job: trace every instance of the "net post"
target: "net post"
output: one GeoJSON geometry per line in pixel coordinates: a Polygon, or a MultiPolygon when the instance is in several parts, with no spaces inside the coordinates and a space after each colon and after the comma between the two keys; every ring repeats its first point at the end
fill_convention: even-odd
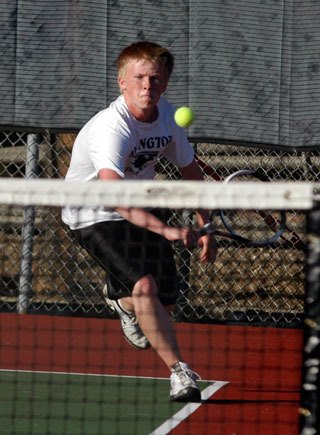
{"type": "MultiPolygon", "coordinates": [[[[19,281],[19,292],[17,304],[17,311],[21,314],[26,312],[29,304],[29,297],[32,287],[32,278],[33,242],[35,227],[35,206],[29,205],[24,208],[24,217],[21,236],[22,237],[21,246],[21,255],[19,281]]],[[[27,141],[26,163],[25,176],[26,179],[36,178],[38,169],[39,153],[38,134],[28,134],[27,141]]]]}
{"type": "Polygon", "coordinates": [[[306,270],[305,312],[304,327],[304,343],[303,354],[302,377],[301,405],[300,408],[300,435],[316,435],[320,433],[320,347],[320,206],[309,211],[307,217],[307,228],[308,240],[306,270]]]}

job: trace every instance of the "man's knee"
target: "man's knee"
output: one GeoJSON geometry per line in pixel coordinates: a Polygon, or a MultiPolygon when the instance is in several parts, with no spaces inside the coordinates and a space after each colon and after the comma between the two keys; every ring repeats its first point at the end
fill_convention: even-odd
{"type": "Polygon", "coordinates": [[[152,275],[147,275],[143,277],[138,281],[137,281],[133,289],[132,293],[132,297],[145,297],[154,298],[158,296],[158,292],[156,283],[152,275]]]}

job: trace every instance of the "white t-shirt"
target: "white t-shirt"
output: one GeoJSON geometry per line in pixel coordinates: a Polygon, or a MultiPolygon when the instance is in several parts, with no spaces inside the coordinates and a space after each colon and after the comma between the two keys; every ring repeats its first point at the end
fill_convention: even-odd
{"type": "MultiPolygon", "coordinates": [[[[66,181],[86,181],[97,180],[99,171],[104,168],[112,169],[125,179],[153,179],[155,175],[155,165],[160,155],[164,155],[169,161],[178,167],[188,166],[194,158],[194,151],[188,140],[184,130],[176,125],[174,121],[174,108],[163,96],[157,105],[159,115],[156,121],[152,123],[146,123],[136,120],[129,112],[123,96],[121,95],[107,108],[98,113],[82,128],[77,137],[73,147],[72,155],[69,169],[66,176],[66,181]]],[[[112,209],[102,208],[97,210],[86,208],[81,211],[65,207],[62,212],[62,220],[73,229],[82,228],[103,221],[124,219],[112,209]]]]}

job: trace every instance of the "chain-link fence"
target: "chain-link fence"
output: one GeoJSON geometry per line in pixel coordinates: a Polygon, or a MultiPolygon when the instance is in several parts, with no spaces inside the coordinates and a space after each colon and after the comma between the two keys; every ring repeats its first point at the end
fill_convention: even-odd
{"type": "MultiPolygon", "coordinates": [[[[295,240],[262,248],[246,248],[233,245],[221,245],[216,263],[212,265],[200,264],[188,250],[176,251],[180,278],[180,297],[176,312],[177,318],[190,321],[242,321],[254,323],[266,323],[292,326],[300,323],[303,310],[303,302],[305,274],[304,270],[305,256],[303,251],[297,248],[295,240]]],[[[73,243],[72,236],[60,219],[60,210],[46,207],[36,207],[29,243],[30,257],[29,266],[21,264],[21,251],[25,236],[26,219],[25,210],[13,205],[9,210],[2,208],[0,215],[0,243],[1,265],[0,288],[0,306],[2,310],[16,310],[19,306],[19,296],[22,290],[28,299],[27,309],[42,312],[59,311],[63,313],[98,316],[107,314],[102,295],[104,273],[83,250],[73,243]],[[22,277],[29,279],[29,285],[23,289],[22,277]],[[23,270],[26,266],[30,268],[29,274],[23,270]]],[[[204,144],[194,145],[207,179],[224,178],[236,170],[246,168],[261,168],[271,180],[302,180],[315,181],[319,171],[320,157],[318,152],[278,151],[238,145],[204,144]]],[[[75,134],[59,134],[50,132],[32,133],[3,130],[0,134],[0,177],[20,177],[63,178],[67,170],[75,134]]],[[[288,225],[300,239],[305,239],[305,219],[303,214],[292,210],[287,215],[288,225]]],[[[178,178],[179,174],[164,161],[160,161],[158,167],[158,177],[178,178]]],[[[173,219],[191,219],[184,213],[179,213],[173,219]]]]}

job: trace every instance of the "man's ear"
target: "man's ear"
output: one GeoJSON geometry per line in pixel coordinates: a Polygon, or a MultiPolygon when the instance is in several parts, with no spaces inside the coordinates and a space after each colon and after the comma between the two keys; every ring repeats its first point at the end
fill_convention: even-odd
{"type": "Polygon", "coordinates": [[[123,92],[125,88],[125,81],[122,77],[118,77],[118,83],[120,91],[123,92]]]}

